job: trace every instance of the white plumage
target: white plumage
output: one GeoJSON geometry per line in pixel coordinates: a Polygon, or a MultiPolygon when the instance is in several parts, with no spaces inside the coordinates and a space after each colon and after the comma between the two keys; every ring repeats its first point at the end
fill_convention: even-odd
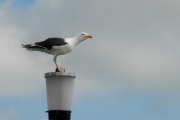
{"type": "Polygon", "coordinates": [[[56,59],[58,55],[62,55],[66,54],[70,52],[81,42],[87,39],[88,38],[92,38],[92,36],[84,32],[82,32],[80,33],[74,37],[72,38],[49,38],[43,41],[34,43],[35,44],[29,44],[23,45],[22,43],[23,48],[25,48],[29,51],[39,51],[54,55],[54,59],[53,59],[55,63],[57,68],[60,72],[64,72],[64,68],[59,68],[56,62],[56,59]]]}

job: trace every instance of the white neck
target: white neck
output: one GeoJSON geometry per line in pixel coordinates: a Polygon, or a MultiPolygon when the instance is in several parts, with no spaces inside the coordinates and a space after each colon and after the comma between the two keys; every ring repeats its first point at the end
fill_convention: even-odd
{"type": "Polygon", "coordinates": [[[81,42],[83,41],[75,37],[73,38],[68,38],[66,41],[70,44],[72,48],[74,48],[81,42]]]}

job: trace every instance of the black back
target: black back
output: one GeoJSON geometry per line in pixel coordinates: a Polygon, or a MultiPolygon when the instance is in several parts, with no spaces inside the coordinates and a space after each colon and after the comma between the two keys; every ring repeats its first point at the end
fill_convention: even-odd
{"type": "Polygon", "coordinates": [[[45,40],[40,42],[36,42],[35,44],[43,47],[48,49],[48,50],[52,49],[53,46],[60,46],[65,45],[68,43],[64,41],[66,40],[62,38],[49,38],[45,40]]]}

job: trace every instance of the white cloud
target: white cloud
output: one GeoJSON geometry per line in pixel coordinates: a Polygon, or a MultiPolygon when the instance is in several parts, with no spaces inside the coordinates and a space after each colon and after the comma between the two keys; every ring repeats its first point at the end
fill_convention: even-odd
{"type": "MultiPolygon", "coordinates": [[[[130,46],[126,45],[117,45],[111,44],[110,47],[104,47],[106,50],[106,54],[108,54],[106,58],[111,64],[118,72],[123,74],[129,76],[129,81],[126,77],[127,83],[125,84],[131,84],[132,87],[138,90],[161,90],[166,91],[171,90],[175,90],[179,89],[178,85],[180,84],[179,80],[176,78],[179,78],[179,74],[178,72],[180,67],[179,64],[179,57],[175,54],[177,53],[172,51],[166,52],[168,51],[162,51],[159,49],[155,48],[151,48],[145,47],[145,45],[130,46]]],[[[119,79],[124,79],[123,76],[119,76],[119,79]]],[[[118,82],[121,83],[121,81],[118,82]]]]}
{"type": "MultiPolygon", "coordinates": [[[[180,76],[178,75],[179,67],[179,56],[177,51],[179,50],[179,39],[180,37],[178,32],[179,18],[173,14],[168,14],[172,12],[163,8],[158,8],[159,4],[157,4],[152,8],[148,6],[154,5],[154,1],[148,3],[138,2],[134,4],[129,1],[118,1],[109,3],[105,1],[93,1],[84,2],[80,0],[77,2],[70,3],[66,1],[50,0],[37,0],[35,3],[23,11],[13,5],[10,1],[8,2],[0,3],[0,52],[1,56],[0,63],[1,68],[0,69],[1,76],[0,77],[0,96],[2,97],[12,95],[28,97],[29,96],[33,96],[44,92],[45,86],[45,82],[43,76],[45,72],[54,71],[55,66],[52,60],[53,56],[43,54],[34,52],[30,53],[24,49],[20,48],[20,44],[25,43],[31,43],[43,40],[49,37],[71,37],[82,31],[92,33],[94,37],[93,40],[86,41],[77,47],[73,52],[66,56],[59,56],[58,59],[60,65],[66,66],[67,70],[73,71],[78,75],[76,85],[76,94],[85,94],[92,92],[101,90],[104,91],[114,88],[114,86],[123,88],[123,86],[136,88],[144,86],[143,89],[147,86],[152,89],[161,87],[165,89],[172,88],[178,88],[179,81],[177,81],[180,76]],[[162,11],[171,17],[164,19],[164,15],[158,14],[162,11]],[[142,4],[140,8],[138,3],[142,4]],[[153,13],[157,11],[158,15],[153,13]],[[113,8],[109,9],[112,4],[113,8]]],[[[164,2],[160,1],[158,2],[165,4],[164,2]]]]}
{"type": "Polygon", "coordinates": [[[112,47],[106,48],[108,55],[112,57],[111,59],[116,66],[119,67],[120,71],[124,72],[127,74],[135,76],[138,79],[145,79],[150,78],[155,79],[166,78],[167,76],[171,76],[178,75],[179,64],[178,59],[175,55],[176,54],[170,53],[162,52],[157,49],[150,48],[150,49],[142,45],[136,46],[131,46],[115,45],[111,45],[111,46],[112,47]]]}
{"type": "Polygon", "coordinates": [[[43,88],[40,86],[39,86],[41,82],[40,82],[35,79],[39,78],[37,76],[35,77],[27,78],[28,74],[34,76],[29,72],[32,71],[34,67],[33,63],[29,57],[31,57],[26,55],[26,54],[21,47],[21,40],[26,38],[27,34],[27,32],[25,31],[23,31],[17,27],[12,26],[6,28],[0,27],[1,44],[0,45],[1,60],[0,64],[1,68],[0,71],[1,75],[0,78],[1,83],[0,85],[1,89],[0,94],[1,96],[12,95],[17,95],[21,96],[21,95],[29,93],[34,94],[34,92],[38,91],[43,88]]]}

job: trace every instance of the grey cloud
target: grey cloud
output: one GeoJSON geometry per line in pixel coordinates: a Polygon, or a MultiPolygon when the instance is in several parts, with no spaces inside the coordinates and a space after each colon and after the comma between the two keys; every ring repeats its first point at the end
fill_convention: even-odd
{"type": "MultiPolygon", "coordinates": [[[[146,1],[140,0],[136,1],[130,0],[119,0],[108,1],[96,0],[87,1],[79,0],[75,1],[37,0],[34,4],[30,6],[24,11],[6,3],[1,3],[0,26],[1,30],[7,33],[1,36],[1,43],[6,43],[7,43],[5,47],[1,44],[1,51],[8,51],[7,54],[3,54],[1,58],[8,58],[9,62],[7,59],[1,60],[1,70],[4,74],[9,72],[9,71],[15,74],[23,74],[23,78],[17,76],[8,78],[9,81],[21,79],[17,81],[17,88],[19,82],[23,85],[27,85],[27,83],[22,81],[23,79],[32,77],[33,80],[28,82],[29,86],[30,86],[37,82],[37,86],[27,88],[27,92],[36,92],[44,90],[42,83],[45,81],[38,82],[37,78],[43,80],[42,76],[45,72],[54,71],[55,67],[52,60],[53,56],[35,52],[31,53],[19,48],[21,43],[32,43],[43,40],[49,37],[72,37],[82,31],[92,34],[95,37],[91,40],[88,40],[82,43],[71,53],[67,55],[58,57],[58,63],[66,68],[67,71],[75,72],[77,76],[76,92],[85,94],[94,90],[105,90],[115,87],[123,89],[130,87],[137,89],[141,88],[145,91],[147,85],[150,90],[153,88],[162,88],[162,90],[171,89],[174,84],[178,88],[179,82],[177,81],[180,76],[178,75],[179,67],[179,40],[180,36],[179,31],[179,18],[178,14],[180,11],[176,4],[178,1],[172,1],[171,4],[167,1],[159,0],[146,1]],[[13,64],[17,64],[23,67],[17,71],[15,70],[18,66],[13,64]],[[8,65],[12,65],[15,69],[3,69],[8,67],[8,65]],[[149,74],[146,68],[149,67],[150,72],[149,74]],[[166,84],[162,83],[164,79],[166,84]],[[167,77],[160,77],[164,75],[167,77]],[[11,61],[15,58],[15,61],[11,61]]],[[[6,93],[9,94],[15,91],[12,90],[6,93]]],[[[1,76],[2,81],[5,76],[1,76]]],[[[20,92],[19,88],[15,93],[16,92],[20,92]]],[[[6,81],[2,83],[5,85],[6,81]]]]}

